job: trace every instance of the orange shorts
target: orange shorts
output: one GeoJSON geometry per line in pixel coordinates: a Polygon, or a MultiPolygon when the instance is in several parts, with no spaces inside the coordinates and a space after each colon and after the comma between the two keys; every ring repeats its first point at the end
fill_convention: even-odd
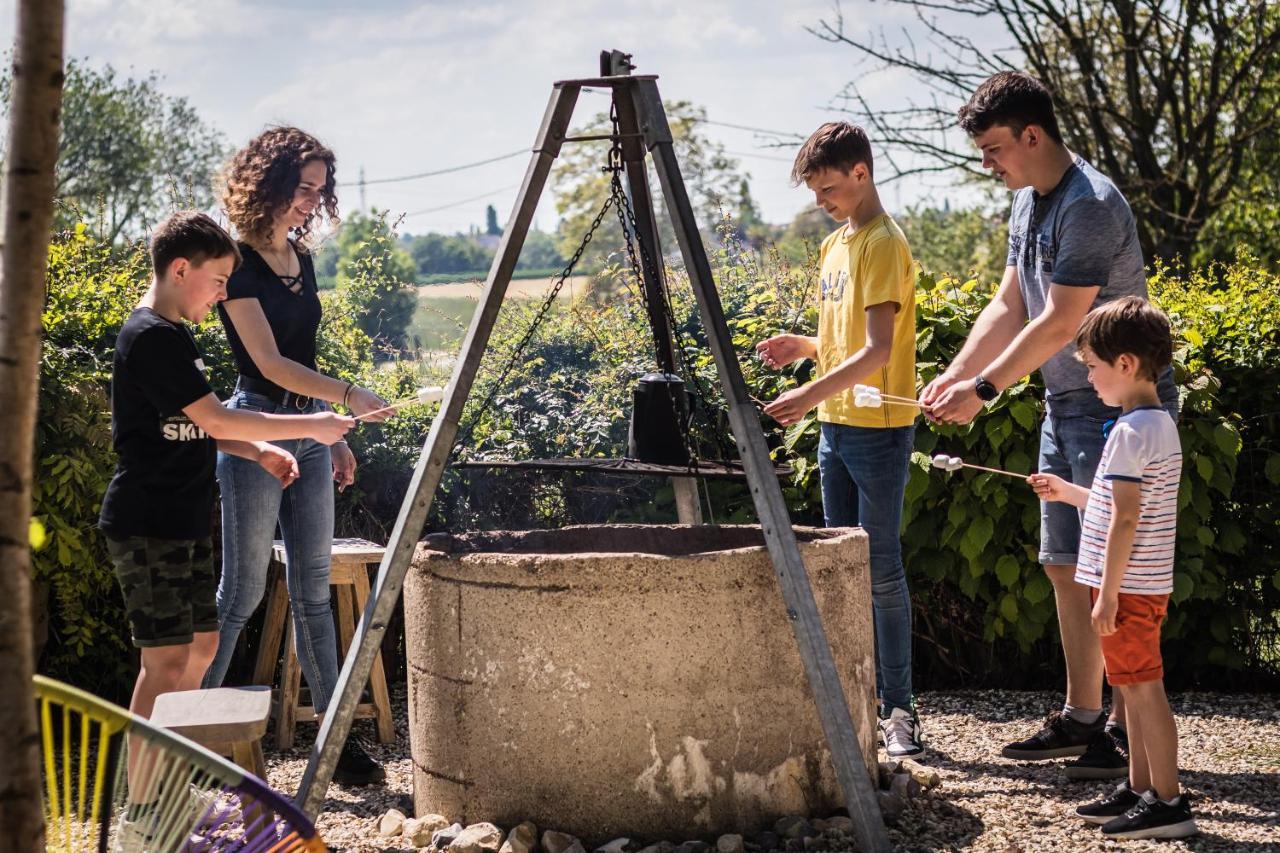
{"type": "MultiPolygon", "coordinates": [[[[1160,629],[1167,612],[1168,595],[1145,595],[1119,593],[1115,633],[1100,638],[1108,684],[1115,686],[1162,680],[1163,668],[1160,646],[1160,629]]],[[[1096,602],[1100,593],[1097,588],[1091,588],[1091,601],[1096,602]]]]}

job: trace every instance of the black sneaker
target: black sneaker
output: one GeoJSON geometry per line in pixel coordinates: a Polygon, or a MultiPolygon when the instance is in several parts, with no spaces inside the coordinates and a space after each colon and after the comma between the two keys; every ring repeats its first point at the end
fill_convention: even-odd
{"type": "Polygon", "coordinates": [[[1101,780],[1127,777],[1129,768],[1129,753],[1127,737],[1123,729],[1116,727],[1095,733],[1089,742],[1083,755],[1066,766],[1065,774],[1068,779],[1079,780],[1101,780]]]}
{"type": "Polygon", "coordinates": [[[1077,816],[1090,823],[1097,825],[1103,825],[1114,819],[1124,815],[1140,801],[1141,797],[1132,791],[1127,780],[1119,785],[1111,794],[1104,798],[1078,807],[1075,812],[1077,816]]]}
{"type": "Polygon", "coordinates": [[[1149,791],[1143,793],[1137,803],[1126,813],[1102,825],[1101,830],[1104,837],[1120,839],[1179,839],[1194,835],[1199,831],[1191,811],[1189,801],[1185,795],[1181,796],[1176,804],[1168,804],[1160,801],[1149,791]]]}
{"type": "Polygon", "coordinates": [[[1006,758],[1027,761],[1036,761],[1082,755],[1094,734],[1104,729],[1106,717],[1100,714],[1097,722],[1092,724],[1080,723],[1058,711],[1053,711],[1047,717],[1043,728],[1030,738],[1009,744],[1003,748],[1001,755],[1006,758]]]}
{"type": "Polygon", "coordinates": [[[348,738],[337,761],[332,780],[342,785],[351,786],[365,786],[385,783],[385,770],[369,756],[358,739],[354,736],[348,738]]]}

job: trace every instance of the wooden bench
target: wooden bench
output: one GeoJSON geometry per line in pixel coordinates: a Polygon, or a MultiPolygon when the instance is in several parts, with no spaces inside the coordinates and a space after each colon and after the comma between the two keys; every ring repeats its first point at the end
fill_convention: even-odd
{"type": "Polygon", "coordinates": [[[266,768],[261,741],[266,731],[271,709],[271,691],[268,687],[246,686],[170,692],[157,696],[150,722],[181,735],[218,754],[229,756],[239,766],[266,781],[266,768]]]}
{"type": "MultiPolygon", "coordinates": [[[[275,540],[269,573],[267,607],[261,641],[253,678],[254,685],[273,685],[276,666],[283,654],[279,691],[271,709],[276,721],[276,745],[283,750],[293,746],[297,722],[315,721],[315,705],[301,702],[301,671],[296,654],[293,622],[291,618],[286,576],[287,556],[283,541],[275,540]]],[[[370,595],[369,567],[380,563],[386,548],[359,538],[334,539],[331,555],[330,583],[336,600],[339,660],[350,650],[357,626],[370,595]]],[[[369,701],[358,704],[354,718],[375,719],[379,742],[393,743],[395,736],[384,665],[380,651],[375,657],[369,680],[369,701]]]]}

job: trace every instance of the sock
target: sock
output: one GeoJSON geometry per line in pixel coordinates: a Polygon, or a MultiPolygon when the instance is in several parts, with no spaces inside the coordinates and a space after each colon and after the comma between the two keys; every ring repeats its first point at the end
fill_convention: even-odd
{"type": "Polygon", "coordinates": [[[1064,704],[1062,714],[1077,722],[1086,725],[1095,724],[1102,716],[1102,709],[1098,709],[1078,708],[1069,704],[1064,704]]]}

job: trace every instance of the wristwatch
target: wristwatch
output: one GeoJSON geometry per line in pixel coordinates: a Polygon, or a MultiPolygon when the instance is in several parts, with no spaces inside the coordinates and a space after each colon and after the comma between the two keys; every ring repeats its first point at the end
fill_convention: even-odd
{"type": "Polygon", "coordinates": [[[979,374],[974,381],[975,390],[977,395],[982,401],[987,402],[995,399],[999,394],[997,387],[983,376],[979,374]]]}

